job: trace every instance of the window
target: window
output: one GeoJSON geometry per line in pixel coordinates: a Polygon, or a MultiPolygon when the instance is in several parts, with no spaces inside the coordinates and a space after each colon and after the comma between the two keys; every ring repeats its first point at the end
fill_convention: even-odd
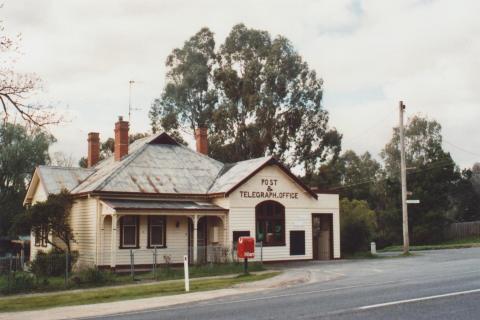
{"type": "Polygon", "coordinates": [[[274,201],[264,201],[256,206],[256,242],[262,241],[264,246],[281,246],[285,245],[285,209],[283,205],[274,201]]]}
{"type": "Polygon", "coordinates": [[[47,228],[45,227],[38,228],[40,229],[35,230],[35,246],[40,247],[47,247],[47,241],[46,237],[48,236],[47,228]]]}
{"type": "Polygon", "coordinates": [[[290,231],[290,255],[305,255],[305,231],[301,230],[297,231],[290,231]]]}
{"type": "Polygon", "coordinates": [[[138,238],[139,234],[138,229],[139,221],[138,216],[125,216],[121,218],[121,244],[120,248],[138,248],[138,238]]]}
{"type": "Polygon", "coordinates": [[[148,225],[148,247],[150,248],[157,247],[161,247],[166,248],[166,216],[149,216],[148,225]]]}

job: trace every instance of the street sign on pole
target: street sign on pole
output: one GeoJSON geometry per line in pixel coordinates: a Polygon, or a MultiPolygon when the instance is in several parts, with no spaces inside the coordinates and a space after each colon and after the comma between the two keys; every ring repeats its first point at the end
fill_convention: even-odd
{"type": "Polygon", "coordinates": [[[408,199],[410,200],[406,200],[406,203],[409,204],[419,204],[420,202],[420,200],[408,199]]]}

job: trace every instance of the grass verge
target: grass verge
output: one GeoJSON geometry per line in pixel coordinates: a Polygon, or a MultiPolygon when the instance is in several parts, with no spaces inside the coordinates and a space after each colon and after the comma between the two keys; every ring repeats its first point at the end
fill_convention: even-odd
{"type": "MultiPolygon", "coordinates": [[[[64,292],[56,294],[27,296],[16,297],[0,299],[0,312],[22,311],[42,309],[55,307],[77,305],[116,301],[177,294],[184,293],[184,282],[173,282],[168,283],[159,283],[148,285],[143,285],[123,287],[117,287],[103,288],[96,290],[92,290],[81,292],[64,292]]],[[[279,274],[279,272],[270,272],[257,275],[252,274],[248,275],[242,275],[231,278],[211,279],[204,279],[192,280],[190,283],[190,292],[210,290],[227,288],[237,284],[267,279],[279,274]]]]}
{"type": "MultiPolygon", "coordinates": [[[[451,249],[471,248],[476,247],[480,247],[480,238],[476,237],[474,238],[470,238],[458,240],[452,240],[437,244],[427,245],[410,245],[410,251],[432,250],[451,249]]],[[[401,245],[396,246],[390,246],[378,251],[380,252],[393,252],[402,251],[403,249],[401,245]]]]}
{"type": "MultiPolygon", "coordinates": [[[[7,295],[23,293],[50,292],[77,289],[81,289],[129,284],[143,282],[183,279],[184,275],[184,268],[174,267],[159,266],[155,275],[151,271],[147,272],[136,272],[134,282],[129,271],[121,273],[115,273],[107,271],[97,271],[93,269],[84,270],[71,274],[67,285],[65,285],[65,281],[63,276],[53,276],[36,279],[31,274],[23,272],[17,272],[14,279],[5,275],[0,275],[0,296],[3,294],[7,295]]],[[[236,274],[243,273],[243,263],[228,263],[226,264],[215,264],[195,265],[190,267],[190,278],[196,278],[236,274]]],[[[266,269],[262,263],[253,262],[249,264],[249,272],[265,271],[266,269]]]]}

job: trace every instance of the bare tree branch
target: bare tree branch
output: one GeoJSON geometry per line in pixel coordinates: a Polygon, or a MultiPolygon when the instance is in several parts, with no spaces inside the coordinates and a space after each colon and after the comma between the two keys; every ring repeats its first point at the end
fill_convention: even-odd
{"type": "Polygon", "coordinates": [[[42,88],[42,81],[35,73],[17,73],[8,66],[13,64],[15,61],[9,58],[12,53],[16,53],[19,47],[18,44],[21,40],[20,34],[14,37],[7,35],[1,21],[0,22],[0,100],[3,110],[0,109],[0,117],[6,122],[11,114],[18,114],[27,124],[39,127],[53,124],[57,124],[63,121],[63,117],[53,110],[51,106],[44,105],[40,103],[34,103],[32,100],[35,94],[39,92],[42,88]],[[11,63],[3,63],[8,60],[11,63]]]}

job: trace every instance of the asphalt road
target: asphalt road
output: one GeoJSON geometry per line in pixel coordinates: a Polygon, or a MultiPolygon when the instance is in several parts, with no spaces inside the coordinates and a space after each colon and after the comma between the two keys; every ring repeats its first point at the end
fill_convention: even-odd
{"type": "Polygon", "coordinates": [[[324,282],[313,283],[284,289],[279,289],[248,295],[242,295],[161,309],[97,318],[101,319],[197,319],[366,319],[480,319],[480,248],[422,252],[413,257],[320,263],[310,262],[288,267],[309,269],[313,275],[323,276],[330,275],[337,279],[324,282]]]}

